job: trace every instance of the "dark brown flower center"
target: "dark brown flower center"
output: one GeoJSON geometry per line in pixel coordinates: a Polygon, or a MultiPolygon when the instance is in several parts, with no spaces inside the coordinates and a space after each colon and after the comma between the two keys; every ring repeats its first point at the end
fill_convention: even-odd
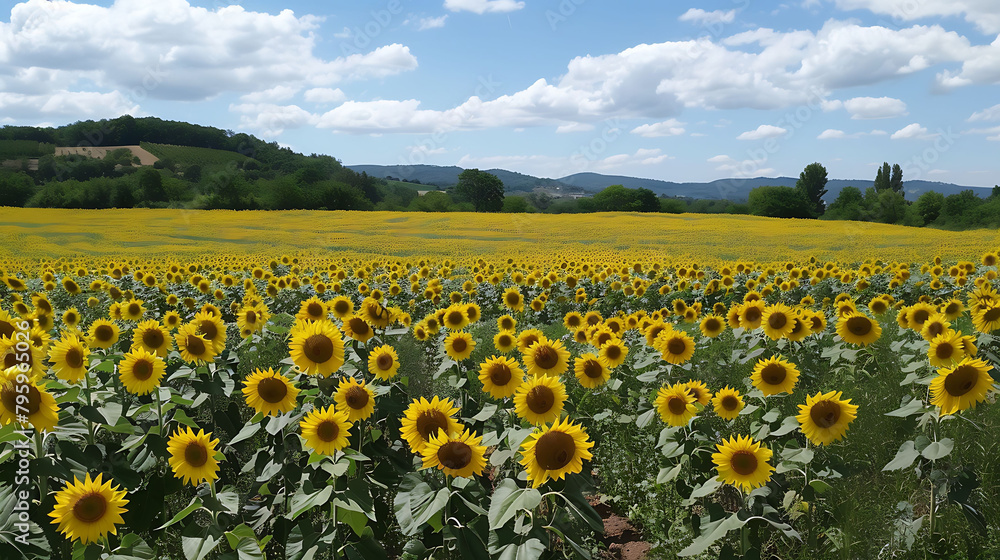
{"type": "Polygon", "coordinates": [[[199,325],[199,332],[204,335],[205,340],[215,340],[218,334],[218,329],[214,321],[203,320],[199,325]]]}
{"type": "Polygon", "coordinates": [[[75,369],[81,368],[84,364],[83,353],[80,348],[74,347],[68,349],[65,355],[65,360],[68,367],[75,369]]]}
{"type": "Polygon", "coordinates": [[[157,349],[163,346],[165,340],[164,333],[158,328],[153,328],[145,331],[142,335],[143,344],[150,348],[157,349]]]}
{"type": "Polygon", "coordinates": [[[0,337],[11,337],[15,332],[15,328],[13,323],[6,321],[0,320],[0,337]]]}
{"type": "Polygon", "coordinates": [[[520,301],[520,295],[516,293],[506,293],[506,301],[507,305],[513,307],[518,305],[520,301]]]}
{"type": "Polygon", "coordinates": [[[506,330],[511,330],[515,327],[513,321],[507,318],[505,318],[501,321],[500,325],[501,329],[506,330]]]}
{"type": "Polygon", "coordinates": [[[719,320],[714,318],[709,318],[705,323],[705,328],[710,332],[715,332],[721,328],[721,324],[719,320]]]}
{"type": "Polygon", "coordinates": [[[983,318],[988,322],[992,322],[1000,319],[1000,307],[994,307],[989,309],[983,313],[983,318]]]}
{"type": "Polygon", "coordinates": [[[722,408],[728,411],[735,411],[739,406],[739,400],[736,396],[732,395],[725,395],[721,401],[722,408]]]}
{"type": "Polygon", "coordinates": [[[602,365],[598,362],[594,360],[589,360],[584,363],[583,368],[583,372],[586,377],[593,379],[597,379],[603,377],[603,369],[602,365]]]}
{"type": "Polygon", "coordinates": [[[856,316],[848,319],[846,323],[847,328],[854,336],[864,336],[870,333],[872,329],[872,321],[866,317],[856,316]]]}
{"type": "Polygon", "coordinates": [[[526,403],[529,409],[536,414],[544,414],[549,412],[552,408],[555,402],[555,395],[551,389],[544,385],[536,385],[529,390],[526,396],[526,403]]]}
{"type": "Polygon", "coordinates": [[[455,353],[461,353],[465,351],[468,346],[467,341],[463,338],[455,338],[452,342],[452,348],[455,353]]]}
{"type": "Polygon", "coordinates": [[[605,356],[610,360],[616,360],[620,358],[622,353],[621,347],[614,345],[610,345],[605,348],[605,356]]]}
{"type": "Polygon", "coordinates": [[[37,388],[31,384],[27,384],[28,390],[27,394],[28,403],[17,404],[17,396],[25,394],[23,387],[16,383],[6,385],[0,393],[0,399],[5,407],[11,414],[20,413],[27,409],[27,415],[30,416],[36,413],[40,410],[41,402],[41,395],[37,388]]]}
{"type": "Polygon", "coordinates": [[[99,493],[90,493],[78,499],[72,509],[74,517],[79,521],[86,523],[93,523],[102,519],[107,511],[108,507],[107,501],[103,495],[99,493]]]}
{"type": "Polygon", "coordinates": [[[976,385],[979,379],[979,372],[974,366],[966,365],[955,368],[946,378],[944,384],[945,389],[949,395],[956,397],[963,396],[972,390],[976,385]]]}
{"type": "Polygon", "coordinates": [[[763,368],[761,372],[761,377],[765,383],[772,385],[779,385],[787,378],[787,371],[785,367],[778,363],[770,363],[763,368]]]}
{"type": "Polygon", "coordinates": [[[347,314],[350,310],[350,303],[345,300],[339,300],[334,303],[333,308],[335,312],[340,315],[347,314]]]}
{"type": "Polygon", "coordinates": [[[569,464],[575,456],[576,450],[575,442],[572,436],[560,431],[548,431],[537,439],[535,447],[536,462],[545,470],[560,470],[569,464]]]}
{"type": "Polygon", "coordinates": [[[192,467],[197,468],[206,464],[208,460],[208,451],[204,445],[198,442],[191,442],[186,447],[184,451],[184,458],[186,463],[192,467]]]}
{"type": "Polygon", "coordinates": [[[489,371],[489,378],[494,385],[501,386],[507,385],[511,380],[512,376],[512,372],[508,366],[504,363],[497,363],[492,365],[489,371]]]}
{"type": "Polygon", "coordinates": [[[671,338],[667,344],[667,349],[669,354],[676,355],[682,355],[686,351],[687,347],[686,342],[681,338],[671,338]]]}
{"type": "Polygon", "coordinates": [[[316,430],[317,437],[323,441],[328,443],[337,439],[340,434],[340,427],[337,422],[330,420],[324,420],[317,425],[316,430]]]}
{"type": "Polygon", "coordinates": [[[205,341],[197,335],[188,335],[186,342],[187,352],[195,356],[202,356],[206,351],[205,341]]]}
{"type": "Polygon", "coordinates": [[[580,317],[576,316],[570,316],[567,320],[567,325],[568,323],[569,327],[574,328],[580,326],[581,322],[580,317]]]}
{"type": "Polygon", "coordinates": [[[318,364],[326,362],[332,358],[334,353],[334,345],[330,338],[322,334],[315,334],[308,337],[304,342],[302,347],[304,355],[311,361],[318,364]]]}
{"type": "Polygon", "coordinates": [[[257,313],[251,310],[246,312],[245,317],[245,322],[252,324],[256,323],[258,319],[257,313]]]}
{"type": "Polygon", "coordinates": [[[279,403],[284,400],[288,392],[287,384],[283,381],[273,377],[269,377],[261,380],[258,384],[257,391],[261,399],[271,404],[279,403]]]}
{"type": "Polygon", "coordinates": [[[368,391],[364,388],[360,386],[354,385],[349,388],[346,393],[345,398],[346,403],[354,410],[362,410],[368,405],[370,398],[368,391]]]}
{"type": "Polygon", "coordinates": [[[440,429],[447,429],[448,425],[448,417],[442,412],[438,410],[429,410],[421,413],[416,420],[416,429],[424,441],[429,440],[431,436],[436,435],[440,429]]]}
{"type": "Polygon", "coordinates": [[[128,314],[131,316],[139,315],[141,312],[141,305],[134,303],[130,303],[128,307],[128,314]]]}
{"type": "Polygon", "coordinates": [[[761,312],[758,306],[751,306],[746,309],[744,314],[744,318],[746,322],[750,323],[754,323],[758,322],[761,318],[761,312]]]}
{"type": "MultiPolygon", "coordinates": [[[[921,325],[929,318],[930,312],[924,309],[918,309],[913,313],[912,319],[916,324],[921,325]]],[[[998,310],[998,317],[1000,317],[1000,310],[998,310]]]]}
{"type": "Polygon", "coordinates": [[[388,353],[384,353],[379,355],[376,359],[376,365],[380,370],[385,371],[390,370],[393,365],[394,361],[392,356],[388,353]]]}
{"type": "Polygon", "coordinates": [[[363,336],[367,334],[370,330],[370,328],[366,322],[362,319],[358,318],[354,318],[349,321],[350,330],[354,333],[359,336],[363,336]]]}
{"type": "Polygon", "coordinates": [[[107,325],[100,325],[94,330],[94,335],[96,339],[103,342],[107,342],[113,339],[114,335],[114,330],[111,326],[107,325]]]}
{"type": "Polygon", "coordinates": [[[769,326],[773,329],[779,329],[784,328],[788,321],[788,320],[784,313],[777,312],[775,313],[771,313],[768,318],[768,322],[769,326]]]}
{"type": "Polygon", "coordinates": [[[547,345],[541,345],[533,351],[533,356],[536,366],[542,369],[552,369],[558,364],[559,358],[558,354],[555,349],[547,345]]]}
{"type": "Polygon", "coordinates": [[[671,414],[676,415],[680,415],[684,414],[687,410],[688,403],[685,399],[675,396],[668,399],[667,407],[671,414]]]}
{"type": "Polygon", "coordinates": [[[143,360],[137,360],[132,367],[132,374],[137,380],[142,381],[149,379],[152,375],[154,370],[153,365],[149,361],[143,360]]]}
{"type": "Polygon", "coordinates": [[[443,466],[450,469],[459,470],[468,466],[472,461],[472,449],[467,443],[456,441],[450,441],[440,447],[437,453],[438,459],[443,466]]]}
{"type": "Polygon", "coordinates": [[[954,354],[955,348],[950,342],[942,342],[936,347],[935,352],[936,357],[941,359],[945,359],[949,358],[954,354]]]}
{"type": "Polygon", "coordinates": [[[810,411],[810,417],[815,424],[821,428],[829,428],[835,425],[841,416],[841,407],[838,403],[826,400],[814,404],[810,411]]]}
{"type": "Polygon", "coordinates": [[[454,326],[460,325],[465,321],[466,315],[460,311],[456,310],[448,313],[446,319],[446,321],[449,325],[454,326]]]}
{"type": "Polygon", "coordinates": [[[739,474],[745,476],[753,474],[757,469],[758,461],[755,455],[749,451],[737,451],[731,457],[730,462],[732,469],[739,474]]]}

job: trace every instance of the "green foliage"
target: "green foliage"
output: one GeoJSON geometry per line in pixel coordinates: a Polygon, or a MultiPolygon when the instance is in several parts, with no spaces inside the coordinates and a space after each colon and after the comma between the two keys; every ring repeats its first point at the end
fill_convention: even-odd
{"type": "Polygon", "coordinates": [[[522,196],[505,196],[503,205],[502,212],[507,213],[527,213],[534,212],[535,208],[529,203],[526,197],[522,196]]]}
{"type": "Polygon", "coordinates": [[[35,185],[33,180],[26,174],[22,172],[14,173],[0,171],[0,205],[4,206],[21,207],[35,194],[35,185]]]}
{"type": "Polygon", "coordinates": [[[749,195],[749,203],[750,213],[754,215],[785,218],[809,218],[813,217],[811,202],[801,190],[796,188],[779,186],[764,186],[753,189],[749,195]]]}
{"type": "Polygon", "coordinates": [[[922,219],[924,224],[929,224],[935,221],[940,214],[944,204],[945,197],[940,193],[933,191],[929,191],[922,194],[916,201],[917,211],[922,219]]]}
{"type": "Polygon", "coordinates": [[[496,175],[477,169],[467,169],[460,174],[458,184],[455,188],[456,195],[473,204],[476,212],[499,212],[504,206],[504,184],[496,175]]]}
{"type": "Polygon", "coordinates": [[[684,202],[680,200],[671,198],[664,198],[666,197],[660,199],[660,211],[664,213],[676,214],[680,214],[685,212],[687,208],[684,202]]]}
{"type": "Polygon", "coordinates": [[[639,212],[660,212],[660,201],[651,190],[643,188],[629,189],[621,185],[611,185],[595,195],[593,201],[595,211],[606,212],[624,211],[639,212]]]}
{"type": "Polygon", "coordinates": [[[811,202],[813,214],[817,216],[822,215],[826,207],[823,197],[827,192],[826,186],[827,182],[827,170],[820,163],[816,162],[810,164],[805,167],[796,183],[796,188],[811,202]]]}
{"type": "Polygon", "coordinates": [[[30,140],[10,140],[0,139],[0,162],[7,160],[15,160],[25,158],[38,158],[42,156],[54,154],[55,149],[55,145],[47,143],[30,140]]]}

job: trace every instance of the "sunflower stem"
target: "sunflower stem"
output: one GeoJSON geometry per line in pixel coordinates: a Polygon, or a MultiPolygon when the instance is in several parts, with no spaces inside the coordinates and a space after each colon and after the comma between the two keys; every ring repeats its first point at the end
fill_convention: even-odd
{"type": "MultiPolygon", "coordinates": [[[[44,454],[44,437],[41,432],[36,430],[34,434],[34,437],[36,445],[36,458],[41,458],[44,454]]],[[[39,503],[43,502],[48,492],[47,486],[48,480],[48,475],[43,475],[40,479],[40,488],[39,503]]]]}
{"type": "MultiPolygon", "coordinates": [[[[90,379],[90,374],[87,370],[84,375],[85,381],[85,393],[88,407],[92,407],[92,403],[90,379]]],[[[87,419],[87,440],[88,444],[92,445],[95,443],[95,439],[93,427],[93,422],[89,419],[87,419]]]]}
{"type": "Polygon", "coordinates": [[[162,399],[160,393],[160,388],[156,387],[155,391],[155,395],[157,406],[157,414],[158,430],[158,434],[161,439],[165,439],[164,429],[162,407],[162,399]]]}

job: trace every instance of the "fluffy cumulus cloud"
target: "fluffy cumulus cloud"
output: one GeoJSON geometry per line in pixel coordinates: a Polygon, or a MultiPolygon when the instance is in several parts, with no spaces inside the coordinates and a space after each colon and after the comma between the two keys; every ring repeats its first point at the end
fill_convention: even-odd
{"type": "MultiPolygon", "coordinates": [[[[105,93],[85,91],[71,91],[61,90],[48,92],[41,94],[27,94],[8,92],[0,92],[0,114],[20,116],[28,115],[32,118],[51,118],[61,121],[67,119],[77,120],[85,118],[96,119],[117,117],[123,114],[140,115],[139,106],[118,92],[105,93]]],[[[16,122],[9,117],[4,121],[11,123],[16,122]]]]}
{"type": "Polygon", "coordinates": [[[34,94],[80,88],[82,83],[138,101],[148,98],[191,101],[207,100],[224,93],[250,94],[244,101],[255,103],[274,103],[287,99],[289,91],[305,86],[322,87],[349,80],[383,77],[416,68],[417,62],[407,47],[397,44],[383,46],[373,51],[328,60],[314,54],[319,19],[309,15],[298,17],[289,9],[276,14],[252,12],[235,5],[209,9],[193,6],[184,0],[117,0],[108,6],[60,1],[28,0],[12,7],[9,22],[0,22],[0,91],[34,94]]]}
{"type": "Polygon", "coordinates": [[[445,0],[444,7],[454,12],[466,11],[478,14],[491,13],[502,13],[516,11],[522,9],[525,5],[523,1],[508,0],[445,0]]]}
{"type": "Polygon", "coordinates": [[[893,133],[890,137],[892,140],[905,139],[927,139],[936,137],[938,135],[936,134],[929,133],[927,128],[922,126],[918,123],[912,123],[893,133]]]}
{"type": "Polygon", "coordinates": [[[859,138],[865,136],[884,136],[888,134],[886,131],[876,129],[869,132],[857,132],[850,134],[838,129],[826,129],[816,137],[821,140],[834,139],[850,139],[859,138]]]}
{"type": "Polygon", "coordinates": [[[420,31],[444,27],[448,16],[447,14],[437,17],[433,17],[421,18],[418,25],[418,29],[420,31]]]}
{"type": "Polygon", "coordinates": [[[877,119],[904,116],[908,114],[906,104],[901,100],[888,97],[856,97],[843,102],[844,107],[851,115],[851,119],[877,119]]]}
{"type": "Polygon", "coordinates": [[[921,0],[917,1],[883,0],[833,0],[837,7],[844,10],[861,9],[868,10],[878,14],[886,15],[898,20],[909,21],[925,18],[946,16],[961,17],[972,23],[981,31],[988,34],[1000,33],[1000,4],[994,0],[921,0]]]}
{"type": "Polygon", "coordinates": [[[974,113],[967,119],[969,122],[986,121],[993,121],[1000,120],[1000,104],[999,104],[974,113]]]}
{"type": "Polygon", "coordinates": [[[336,104],[342,102],[346,99],[346,95],[340,88],[312,88],[304,92],[303,96],[306,101],[316,104],[336,104]]]}
{"type": "Polygon", "coordinates": [[[780,137],[785,135],[788,133],[788,129],[772,125],[768,125],[764,124],[753,130],[744,132],[737,137],[738,140],[760,140],[780,137]]]}
{"type": "Polygon", "coordinates": [[[641,125],[631,130],[630,133],[649,138],[683,135],[685,131],[683,124],[676,119],[669,119],[662,122],[641,125]]]}
{"type": "Polygon", "coordinates": [[[753,159],[737,160],[727,155],[722,154],[708,158],[708,162],[716,165],[715,169],[730,177],[739,177],[744,178],[766,176],[772,175],[776,173],[776,169],[769,167],[765,167],[767,162],[766,159],[753,159]]]}
{"type": "Polygon", "coordinates": [[[709,12],[696,8],[691,8],[678,18],[680,21],[691,22],[703,25],[716,25],[724,23],[731,23],[735,20],[736,9],[726,11],[720,10],[716,10],[709,12]]]}
{"type": "MultiPolygon", "coordinates": [[[[638,45],[613,54],[580,56],[571,60],[561,78],[552,82],[541,78],[521,91],[490,100],[473,97],[453,108],[428,108],[415,99],[399,100],[357,101],[321,116],[321,126],[343,132],[428,132],[436,130],[489,128],[495,126],[522,127],[594,122],[610,117],[669,120],[688,108],[715,109],[776,109],[808,104],[829,112],[846,106],[844,102],[828,99],[838,89],[876,84],[935,66],[963,61],[973,50],[967,38],[936,25],[894,29],[830,20],[817,31],[780,32],[765,28],[737,34],[717,41],[707,37],[691,40],[638,45]]],[[[856,100],[857,115],[875,115],[875,109],[867,109],[856,100]]]]}

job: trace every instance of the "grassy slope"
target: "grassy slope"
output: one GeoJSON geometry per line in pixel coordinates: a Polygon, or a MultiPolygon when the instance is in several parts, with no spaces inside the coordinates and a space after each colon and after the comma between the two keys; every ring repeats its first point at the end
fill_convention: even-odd
{"type": "Polygon", "coordinates": [[[240,163],[251,158],[235,152],[205,148],[159,144],[142,142],[140,146],[160,159],[169,159],[182,166],[193,165],[200,165],[204,172],[209,172],[222,170],[232,164],[240,163]]]}

